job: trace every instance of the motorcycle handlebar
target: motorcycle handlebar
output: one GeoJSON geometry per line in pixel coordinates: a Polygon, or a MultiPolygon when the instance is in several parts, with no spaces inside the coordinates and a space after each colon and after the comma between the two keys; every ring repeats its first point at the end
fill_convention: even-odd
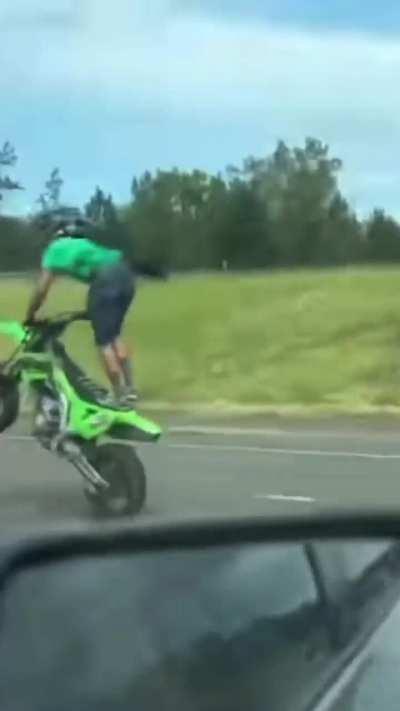
{"type": "Polygon", "coordinates": [[[44,332],[48,331],[49,333],[54,332],[61,333],[66,327],[74,322],[81,321],[85,321],[89,320],[88,312],[83,311],[79,312],[68,312],[64,314],[60,314],[54,317],[46,319],[40,319],[36,320],[31,323],[25,323],[30,329],[44,332]]]}
{"type": "Polygon", "coordinates": [[[78,311],[76,312],[67,312],[54,317],[53,319],[50,319],[50,321],[55,323],[62,322],[72,323],[76,321],[89,321],[89,316],[87,311],[78,311]]]}

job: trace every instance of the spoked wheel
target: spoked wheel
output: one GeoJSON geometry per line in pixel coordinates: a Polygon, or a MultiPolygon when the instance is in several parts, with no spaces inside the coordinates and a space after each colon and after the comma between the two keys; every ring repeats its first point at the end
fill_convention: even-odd
{"type": "Polygon", "coordinates": [[[88,459],[97,472],[109,485],[108,489],[102,490],[86,487],[84,491],[86,497],[97,514],[117,517],[138,514],[144,505],[146,497],[146,479],[144,467],[134,449],[123,445],[111,443],[102,445],[93,449],[88,459]]]}

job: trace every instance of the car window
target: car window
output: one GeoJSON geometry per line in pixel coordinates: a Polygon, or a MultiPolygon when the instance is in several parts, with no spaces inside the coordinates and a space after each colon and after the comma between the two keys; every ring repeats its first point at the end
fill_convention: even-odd
{"type": "Polygon", "coordinates": [[[400,681],[398,671],[400,661],[399,650],[400,620],[400,608],[398,604],[392,613],[375,636],[360,660],[359,667],[353,680],[348,688],[339,692],[339,698],[333,707],[331,711],[372,711],[377,708],[381,708],[387,711],[394,711],[398,709],[400,694],[400,681]]]}
{"type": "Polygon", "coordinates": [[[329,641],[317,591],[304,549],[301,545],[259,546],[198,553],[194,558],[185,553],[137,556],[128,567],[126,559],[85,561],[61,565],[53,569],[42,569],[39,576],[28,572],[19,576],[9,589],[4,610],[3,634],[0,640],[0,654],[7,652],[0,688],[7,689],[9,710],[26,694],[34,693],[40,697],[43,710],[50,708],[55,693],[64,701],[57,708],[71,708],[80,696],[100,708],[126,708],[127,700],[135,699],[136,708],[153,708],[162,701],[162,708],[231,709],[263,709],[266,705],[284,711],[299,707],[316,693],[329,652],[329,641]],[[25,668],[25,686],[20,687],[18,668],[25,668]]]}
{"type": "Polygon", "coordinates": [[[392,570],[398,570],[400,553],[398,544],[391,542],[348,542],[344,545],[339,542],[316,542],[306,549],[314,571],[322,599],[333,611],[331,625],[332,642],[336,648],[347,645],[365,630],[366,618],[371,617],[373,605],[378,601],[378,607],[394,586],[394,595],[398,594],[392,570]]]}
{"type": "MultiPolygon", "coordinates": [[[[331,602],[333,645],[336,652],[325,689],[327,701],[325,707],[337,711],[352,711],[376,708],[377,698],[381,698],[382,708],[392,709],[394,701],[399,696],[400,685],[393,671],[397,664],[397,648],[395,643],[398,627],[400,587],[400,550],[399,543],[389,543],[370,546],[367,542],[360,550],[358,560],[355,566],[348,564],[354,561],[355,545],[351,543],[347,552],[343,555],[342,564],[338,569],[340,579],[340,571],[352,572],[350,584],[343,584],[343,580],[332,588],[334,593],[331,602]]],[[[328,569],[333,560],[328,558],[328,569]]],[[[331,549],[337,554],[336,546],[331,549]]]]}

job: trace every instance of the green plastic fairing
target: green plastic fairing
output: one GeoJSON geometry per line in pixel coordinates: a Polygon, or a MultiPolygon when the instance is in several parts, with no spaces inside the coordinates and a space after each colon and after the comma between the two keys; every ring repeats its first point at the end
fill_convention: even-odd
{"type": "Polygon", "coordinates": [[[19,343],[22,343],[26,338],[29,332],[24,327],[19,321],[0,321],[0,333],[10,337],[19,343]]]}
{"type": "Polygon", "coordinates": [[[30,330],[25,328],[18,321],[0,321],[0,333],[10,337],[21,344],[25,343],[25,348],[14,355],[14,365],[18,370],[22,382],[29,387],[41,381],[51,381],[68,405],[67,409],[65,427],[68,433],[86,440],[93,440],[108,434],[112,437],[114,432],[120,428],[132,438],[148,441],[155,441],[161,436],[161,428],[153,422],[144,418],[134,411],[123,411],[111,408],[97,402],[84,401],[78,394],[51,350],[43,352],[29,352],[29,340],[30,330]]]}
{"type": "Polygon", "coordinates": [[[86,440],[95,439],[105,435],[117,426],[129,427],[141,433],[142,437],[152,441],[159,438],[162,432],[159,426],[150,420],[144,418],[134,411],[121,411],[109,408],[102,405],[83,400],[77,394],[61,368],[55,366],[53,374],[53,379],[59,391],[63,393],[69,402],[68,431],[86,440]]]}

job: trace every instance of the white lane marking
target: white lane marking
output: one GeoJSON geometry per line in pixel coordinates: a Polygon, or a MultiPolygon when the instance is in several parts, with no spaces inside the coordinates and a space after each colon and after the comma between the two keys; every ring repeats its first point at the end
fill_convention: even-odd
{"type": "Polygon", "coordinates": [[[253,498],[257,500],[267,499],[268,500],[281,502],[280,501],[287,502],[285,501],[300,503],[315,503],[317,499],[309,497],[293,495],[275,494],[256,494],[253,498]]]}
{"type": "MultiPolygon", "coordinates": [[[[391,460],[395,461],[400,460],[400,454],[389,454],[345,451],[315,450],[305,450],[286,448],[277,448],[257,446],[208,444],[204,443],[159,443],[156,448],[162,448],[196,450],[205,450],[227,452],[242,452],[260,454],[272,454],[282,456],[292,455],[297,456],[328,458],[342,458],[376,460],[391,460]]],[[[35,441],[34,437],[26,435],[0,435],[0,441],[35,441]]],[[[131,446],[139,446],[154,447],[154,443],[138,443],[131,446]]]]}
{"type": "Polygon", "coordinates": [[[355,452],[320,450],[303,450],[240,445],[225,445],[211,444],[189,443],[170,443],[165,446],[172,449],[179,449],[208,450],[226,452],[241,452],[267,454],[303,456],[335,458],[349,458],[379,460],[400,460],[400,454],[383,454],[377,453],[355,452]]]}
{"type": "Polygon", "coordinates": [[[276,428],[251,428],[229,427],[222,427],[188,425],[184,425],[180,426],[172,426],[168,428],[168,432],[171,434],[218,436],[262,436],[284,436],[291,433],[285,432],[284,430],[276,428]]]}
{"type": "Polygon", "coordinates": [[[195,425],[182,425],[168,427],[168,433],[175,435],[190,435],[219,436],[223,437],[230,436],[238,436],[249,437],[253,436],[266,437],[315,438],[344,439],[365,439],[370,441],[371,437],[378,440],[379,438],[388,439],[399,438],[399,432],[393,431],[386,432],[384,431],[363,431],[357,430],[348,432],[317,430],[294,430],[278,428],[227,427],[195,425]]]}

